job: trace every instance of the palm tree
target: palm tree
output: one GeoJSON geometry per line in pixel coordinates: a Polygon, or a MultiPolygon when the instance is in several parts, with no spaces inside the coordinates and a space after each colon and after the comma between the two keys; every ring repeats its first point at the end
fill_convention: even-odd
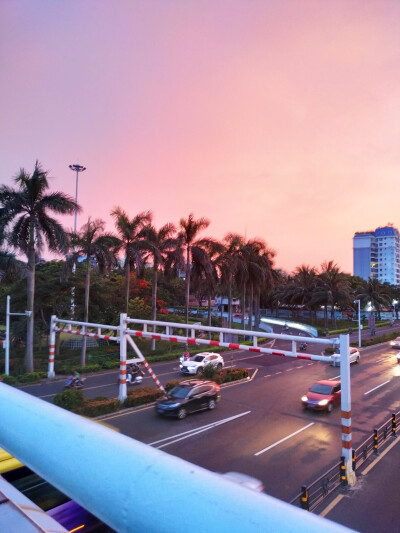
{"type": "Polygon", "coordinates": [[[244,330],[245,324],[245,314],[246,302],[248,299],[249,315],[249,325],[251,330],[253,326],[253,317],[255,314],[255,322],[258,327],[259,320],[259,307],[261,289],[267,284],[272,286],[272,268],[273,264],[272,259],[274,255],[273,251],[268,249],[265,242],[260,239],[252,239],[243,243],[238,252],[238,256],[236,276],[236,281],[242,292],[241,302],[242,312],[242,327],[244,330]]]}
{"type": "Polygon", "coordinates": [[[316,301],[324,301],[325,311],[328,305],[331,309],[331,322],[335,326],[336,322],[335,317],[335,306],[348,302],[351,289],[348,279],[345,273],[341,272],[337,264],[332,261],[322,263],[319,275],[319,281],[317,284],[318,288],[316,292],[316,301]]]}
{"type": "MultiPolygon", "coordinates": [[[[67,266],[71,267],[77,262],[78,258],[82,258],[85,268],[85,292],[83,321],[88,323],[90,284],[91,272],[94,262],[101,273],[111,269],[116,263],[116,252],[120,244],[119,238],[109,233],[104,233],[104,228],[105,224],[103,220],[99,219],[92,220],[89,218],[87,223],[83,225],[79,232],[71,235],[71,243],[74,250],[67,262],[67,266]]],[[[83,336],[80,362],[81,366],[85,366],[86,360],[86,344],[87,338],[83,336]]]]}
{"type": "Polygon", "coordinates": [[[185,283],[186,287],[185,296],[185,309],[186,323],[188,323],[189,313],[189,306],[190,286],[191,272],[192,256],[195,248],[200,248],[210,242],[210,239],[197,239],[199,233],[208,227],[210,223],[208,219],[204,218],[195,219],[193,214],[190,213],[187,219],[181,218],[179,224],[181,228],[178,237],[182,251],[182,254],[184,258],[185,268],[185,283]]]}
{"type": "Polygon", "coordinates": [[[221,280],[221,288],[227,290],[228,300],[228,327],[230,328],[232,324],[232,297],[235,284],[235,275],[238,267],[239,255],[239,251],[244,245],[244,238],[237,234],[229,233],[223,239],[224,250],[221,255],[220,262],[221,280]]]}
{"type": "Polygon", "coordinates": [[[48,178],[48,171],[44,171],[37,160],[32,175],[22,168],[15,178],[17,190],[4,185],[0,187],[0,226],[2,232],[9,227],[8,241],[13,247],[26,255],[27,259],[27,309],[30,313],[27,323],[27,333],[25,363],[27,372],[33,372],[34,309],[35,279],[35,266],[45,243],[51,252],[65,253],[68,246],[68,236],[61,224],[49,215],[49,211],[59,214],[71,214],[80,209],[70,196],[60,192],[46,193],[49,187],[48,178]]]}
{"type": "Polygon", "coordinates": [[[207,239],[207,241],[203,241],[202,245],[192,246],[192,260],[191,277],[194,290],[203,287],[204,292],[207,296],[208,306],[208,325],[211,326],[211,300],[215,293],[218,282],[218,275],[220,268],[220,264],[224,248],[223,244],[211,239],[207,239]]]}
{"type": "MultiPolygon", "coordinates": [[[[154,226],[150,224],[144,227],[139,236],[143,239],[143,247],[145,255],[145,260],[150,257],[152,261],[152,320],[157,320],[157,298],[158,274],[159,268],[163,265],[166,255],[176,247],[177,243],[177,239],[172,237],[175,231],[175,227],[172,223],[167,223],[158,230],[154,226]]],[[[151,350],[155,350],[155,339],[151,339],[151,350]]]]}
{"type": "Polygon", "coordinates": [[[364,281],[363,285],[357,290],[356,294],[356,298],[360,300],[362,306],[365,307],[367,303],[371,302],[371,306],[375,308],[378,313],[378,317],[380,318],[380,312],[383,306],[391,306],[391,298],[389,294],[389,287],[383,284],[378,280],[374,278],[370,278],[367,282],[364,281]]]}
{"type": "Polygon", "coordinates": [[[149,211],[141,212],[131,219],[126,212],[119,207],[115,207],[111,213],[115,220],[117,230],[121,243],[120,249],[125,253],[125,261],[124,265],[125,273],[125,313],[128,313],[129,296],[130,288],[130,275],[131,269],[135,266],[138,272],[141,266],[142,260],[143,240],[140,235],[140,233],[146,224],[151,224],[152,220],[152,213],[149,211]]]}
{"type": "Polygon", "coordinates": [[[310,311],[311,321],[313,322],[316,305],[314,301],[314,296],[317,285],[317,271],[315,267],[310,267],[306,265],[301,265],[295,269],[293,276],[290,280],[286,288],[284,301],[290,305],[295,305],[297,309],[299,306],[303,306],[310,311]]]}

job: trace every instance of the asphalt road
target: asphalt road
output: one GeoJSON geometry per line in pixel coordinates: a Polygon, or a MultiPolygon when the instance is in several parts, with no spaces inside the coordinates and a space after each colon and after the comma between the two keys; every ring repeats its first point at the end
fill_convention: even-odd
{"type": "MultiPolygon", "coordinates": [[[[157,417],[152,407],[109,415],[104,420],[119,428],[122,433],[213,471],[220,472],[233,470],[246,473],[262,480],[266,487],[266,492],[285,501],[290,501],[300,490],[301,486],[313,481],[339,460],[341,453],[340,408],[329,414],[302,410],[300,398],[316,380],[337,378],[340,370],[325,363],[261,354],[254,354],[235,352],[232,364],[249,368],[253,377],[252,381],[222,388],[222,400],[215,410],[194,414],[181,421],[157,417]]],[[[353,445],[357,448],[371,433],[373,428],[390,418],[391,413],[399,410],[400,366],[396,364],[395,353],[387,344],[363,349],[361,364],[351,366],[353,445]]],[[[84,393],[88,397],[103,395],[116,397],[118,393],[117,372],[113,371],[88,377],[84,393]]],[[[26,391],[50,401],[56,391],[62,389],[62,381],[26,387],[26,391]]],[[[152,365],[163,384],[179,376],[178,361],[152,365]]],[[[280,341],[279,349],[284,349],[284,341],[280,341]]],[[[144,382],[151,383],[148,376],[144,382]]],[[[320,353],[320,346],[314,349],[320,353]]]]}

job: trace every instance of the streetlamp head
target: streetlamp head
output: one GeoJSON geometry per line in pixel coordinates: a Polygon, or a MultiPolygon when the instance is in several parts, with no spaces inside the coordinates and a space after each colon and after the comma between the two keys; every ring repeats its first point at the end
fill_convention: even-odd
{"type": "Polygon", "coordinates": [[[69,168],[74,171],[79,172],[85,171],[86,169],[87,168],[83,166],[78,164],[73,164],[75,165],[69,165],[69,168]]]}

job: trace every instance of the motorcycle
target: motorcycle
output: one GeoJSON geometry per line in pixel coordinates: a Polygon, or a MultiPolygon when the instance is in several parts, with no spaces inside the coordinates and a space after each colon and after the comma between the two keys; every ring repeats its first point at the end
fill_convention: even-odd
{"type": "Polygon", "coordinates": [[[127,376],[126,380],[127,384],[133,385],[140,384],[143,380],[144,373],[140,368],[136,373],[132,373],[132,372],[128,370],[127,372],[127,376]]]}
{"type": "Polygon", "coordinates": [[[75,376],[69,376],[67,380],[64,385],[64,389],[82,389],[84,385],[84,382],[86,378],[79,378],[75,376]]]}
{"type": "Polygon", "coordinates": [[[307,349],[307,342],[301,342],[299,345],[300,352],[301,351],[303,351],[307,349]]]}

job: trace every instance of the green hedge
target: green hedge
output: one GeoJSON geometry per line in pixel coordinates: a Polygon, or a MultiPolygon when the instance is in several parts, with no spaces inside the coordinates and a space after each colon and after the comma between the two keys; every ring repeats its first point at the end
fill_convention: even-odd
{"type": "Polygon", "coordinates": [[[15,377],[14,377],[10,375],[2,374],[1,377],[1,381],[9,385],[16,385],[16,381],[15,377]]]}
{"type": "MultiPolygon", "coordinates": [[[[249,373],[248,369],[244,368],[226,368],[219,372],[215,370],[213,374],[212,378],[207,375],[207,379],[211,379],[217,383],[221,384],[238,380],[247,378],[249,377],[249,373]]],[[[183,381],[188,381],[187,377],[183,377],[181,378],[169,381],[165,386],[165,390],[168,392],[174,387],[183,381]]],[[[193,376],[188,379],[199,379],[198,376],[193,376]]],[[[200,379],[206,378],[204,374],[200,379]]]]}
{"type": "Polygon", "coordinates": [[[82,406],[78,407],[75,412],[78,414],[89,417],[95,417],[106,414],[115,412],[121,409],[121,404],[118,399],[110,398],[112,399],[107,398],[105,399],[98,399],[100,400],[92,399],[93,400],[86,399],[82,406]]]}
{"type": "Polygon", "coordinates": [[[56,405],[68,410],[75,412],[79,408],[83,406],[85,400],[82,390],[68,389],[58,393],[54,396],[53,403],[56,405]]]}
{"type": "Polygon", "coordinates": [[[128,408],[146,404],[151,403],[155,401],[163,395],[163,392],[159,389],[152,387],[148,386],[144,386],[136,389],[128,391],[128,395],[124,403],[124,407],[128,408]]]}
{"type": "Polygon", "coordinates": [[[40,381],[42,378],[47,376],[47,374],[46,373],[36,372],[32,372],[30,373],[26,373],[19,376],[18,377],[18,381],[23,384],[28,383],[32,383],[40,381]]]}
{"type": "Polygon", "coordinates": [[[244,368],[228,368],[220,371],[216,376],[215,381],[219,384],[221,384],[238,380],[247,378],[249,377],[249,373],[248,369],[244,368]]]}

